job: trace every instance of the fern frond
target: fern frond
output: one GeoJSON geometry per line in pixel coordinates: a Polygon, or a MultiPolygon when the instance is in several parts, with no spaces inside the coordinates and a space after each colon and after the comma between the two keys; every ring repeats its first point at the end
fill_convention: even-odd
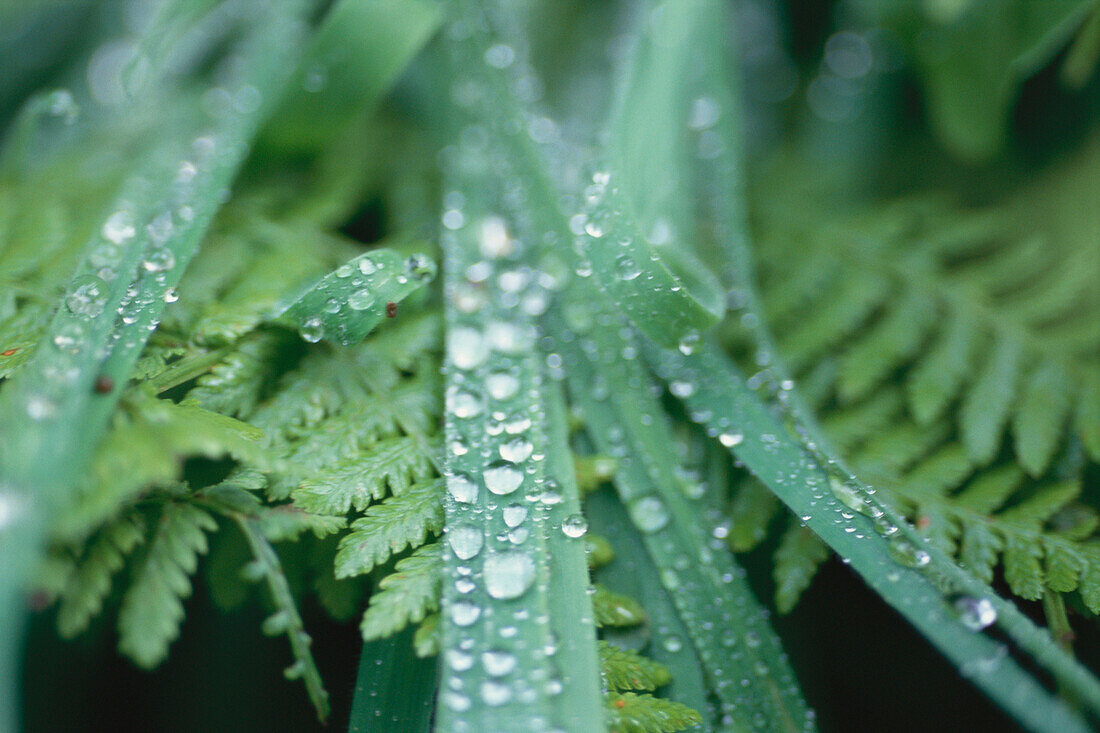
{"type": "Polygon", "coordinates": [[[141,515],[134,514],[121,517],[102,528],[87,547],[59,595],[60,604],[57,619],[59,633],[65,637],[73,637],[85,630],[91,619],[101,611],[103,602],[110,590],[112,576],[125,564],[125,559],[145,538],[145,530],[141,515]]]}
{"type": "Polygon", "coordinates": [[[180,624],[184,616],[182,600],[191,593],[190,576],[195,572],[199,555],[207,551],[206,533],[216,530],[217,524],[205,510],[191,504],[171,502],[165,505],[154,529],[148,552],[136,569],[133,581],[123,598],[118,618],[119,650],[141,666],[150,668],[160,663],[167,656],[169,644],[178,636],[180,624]]]}
{"type": "Polygon", "coordinates": [[[445,485],[442,478],[412,486],[405,492],[368,507],[363,516],[352,523],[349,532],[341,538],[335,561],[336,578],[346,578],[370,572],[373,568],[386,562],[392,556],[408,547],[420,547],[430,534],[438,536],[443,526],[442,496],[445,485]]]}
{"type": "Polygon", "coordinates": [[[592,596],[593,609],[597,626],[602,627],[626,627],[639,625],[645,622],[646,616],[644,609],[636,600],[625,595],[614,592],[596,582],[592,596]]]}
{"type": "Polygon", "coordinates": [[[397,562],[394,572],[382,579],[379,584],[379,590],[371,597],[370,604],[363,616],[360,628],[364,640],[380,639],[392,635],[410,623],[420,622],[426,615],[439,609],[442,560],[440,543],[432,543],[420,547],[409,556],[397,562]]]}
{"type": "Polygon", "coordinates": [[[643,656],[634,651],[600,641],[598,647],[601,669],[607,687],[615,693],[630,690],[639,690],[652,691],[671,682],[671,675],[667,667],[643,656]]]}
{"type": "Polygon", "coordinates": [[[702,723],[702,717],[698,712],[682,704],[645,694],[611,692],[607,695],[608,728],[611,733],[674,733],[702,723]]]}

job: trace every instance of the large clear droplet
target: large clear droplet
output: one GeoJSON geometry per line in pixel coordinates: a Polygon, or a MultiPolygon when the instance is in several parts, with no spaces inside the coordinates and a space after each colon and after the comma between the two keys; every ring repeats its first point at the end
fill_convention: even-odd
{"type": "Polygon", "coordinates": [[[450,330],[448,337],[448,353],[452,362],[460,369],[472,369],[485,362],[489,352],[488,347],[481,333],[471,328],[465,327],[460,327],[450,330]]]}
{"type": "Polygon", "coordinates": [[[461,503],[470,504],[476,502],[478,497],[478,488],[475,482],[465,475],[459,474],[451,475],[447,480],[447,487],[448,491],[454,500],[461,503]]]}
{"type": "Polygon", "coordinates": [[[517,662],[515,656],[507,651],[499,650],[491,650],[483,652],[481,656],[482,664],[487,674],[493,677],[501,677],[506,675],[515,669],[517,662]]]}
{"type": "Polygon", "coordinates": [[[498,495],[505,495],[513,493],[523,481],[523,472],[511,465],[498,464],[489,467],[484,471],[483,478],[486,488],[491,492],[498,495]]]}
{"type": "Polygon", "coordinates": [[[533,450],[533,446],[531,442],[523,438],[517,438],[502,445],[498,449],[501,457],[505,460],[514,463],[519,463],[525,461],[531,454],[533,450]]]}
{"type": "Polygon", "coordinates": [[[980,631],[992,625],[997,619],[997,612],[992,602],[986,598],[976,598],[968,596],[960,596],[953,601],[953,608],[958,614],[960,621],[968,628],[974,631],[980,631]]]}
{"type": "Polygon", "coordinates": [[[94,318],[100,315],[105,309],[107,297],[107,284],[100,278],[93,275],[82,275],[74,280],[72,289],[66,298],[66,306],[73,314],[90,318],[94,318]]]}
{"type": "Polygon", "coordinates": [[[586,519],[580,513],[568,515],[564,520],[562,520],[561,528],[563,533],[568,537],[573,538],[577,538],[581,537],[587,532],[588,526],[586,519]]]}
{"type": "Polygon", "coordinates": [[[487,592],[492,597],[498,599],[514,599],[524,594],[531,585],[535,577],[536,567],[533,559],[522,551],[496,553],[486,558],[483,567],[483,575],[487,592]]]}
{"type": "Polygon", "coordinates": [[[448,540],[456,557],[462,560],[467,560],[476,556],[480,551],[484,543],[484,536],[479,528],[471,524],[459,524],[449,529],[447,533],[448,540]]]}
{"type": "Polygon", "coordinates": [[[348,296],[347,302],[349,307],[353,310],[360,311],[365,310],[374,304],[374,298],[369,289],[364,288],[354,292],[348,296]]]}
{"type": "Polygon", "coordinates": [[[317,343],[323,338],[325,330],[321,319],[317,317],[312,317],[303,322],[299,329],[299,333],[302,339],[310,343],[317,343]]]}

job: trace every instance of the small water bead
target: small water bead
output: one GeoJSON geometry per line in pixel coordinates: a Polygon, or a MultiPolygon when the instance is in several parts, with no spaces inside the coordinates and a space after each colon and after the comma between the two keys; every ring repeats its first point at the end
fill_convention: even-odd
{"type": "Polygon", "coordinates": [[[363,288],[352,293],[348,296],[347,303],[352,310],[359,311],[365,310],[371,307],[375,303],[375,299],[369,288],[363,288]]]}
{"type": "Polygon", "coordinates": [[[482,665],[488,675],[495,677],[502,677],[512,672],[517,665],[517,661],[514,655],[506,651],[500,650],[490,650],[482,653],[481,657],[482,665]]]}
{"type": "Polygon", "coordinates": [[[456,473],[447,479],[447,490],[454,501],[464,504],[472,504],[477,501],[477,484],[461,473],[456,473]]]}
{"type": "Polygon", "coordinates": [[[335,273],[338,278],[345,279],[351,276],[354,271],[351,265],[346,263],[336,268],[335,273]]]}
{"type": "Polygon", "coordinates": [[[145,255],[142,262],[142,266],[145,271],[152,273],[164,272],[172,269],[176,263],[176,259],[174,253],[166,247],[158,246],[150,249],[145,255]]]}
{"type": "Polygon", "coordinates": [[[662,641],[662,645],[665,650],[671,653],[675,653],[679,651],[683,648],[683,643],[679,636],[673,635],[668,635],[662,641]]]}
{"type": "Polygon", "coordinates": [[[461,210],[455,209],[448,209],[444,211],[441,219],[442,225],[449,230],[457,230],[462,228],[465,223],[465,218],[461,210]]]}
{"type": "Polygon", "coordinates": [[[629,255],[621,254],[616,259],[616,273],[619,279],[625,281],[631,281],[637,278],[641,275],[641,269],[629,255]]]}
{"type": "Polygon", "coordinates": [[[447,650],[444,656],[449,667],[454,670],[460,672],[468,670],[472,668],[474,664],[474,658],[471,654],[452,648],[447,650]]]}
{"type": "Polygon", "coordinates": [[[451,330],[448,335],[448,352],[450,359],[458,368],[466,370],[475,368],[481,364],[487,359],[489,351],[488,346],[482,334],[473,328],[465,327],[458,327],[451,330]]]}
{"type": "Polygon", "coordinates": [[[478,312],[487,303],[488,299],[486,292],[481,288],[479,288],[469,283],[459,283],[455,288],[453,296],[453,301],[457,309],[463,313],[472,314],[478,312]]]}
{"type": "Polygon", "coordinates": [[[655,532],[667,525],[669,521],[669,514],[662,500],[654,494],[639,499],[630,504],[628,509],[631,517],[637,527],[644,532],[655,532]]]}
{"type": "Polygon", "coordinates": [[[74,279],[73,287],[65,302],[69,311],[76,315],[94,318],[100,315],[105,309],[108,291],[106,281],[94,275],[83,275],[74,279]]]}
{"type": "Polygon", "coordinates": [[[174,303],[178,301],[179,299],[178,291],[174,288],[168,288],[164,291],[163,298],[164,302],[168,304],[174,303]]]}
{"type": "Polygon", "coordinates": [[[464,595],[468,594],[474,591],[477,587],[475,583],[467,578],[459,578],[454,582],[454,586],[457,592],[464,595]]]}
{"type": "Polygon", "coordinates": [[[43,395],[39,394],[33,394],[28,397],[26,403],[26,410],[27,414],[32,420],[39,421],[44,420],[52,416],[56,413],[57,407],[56,403],[43,395]]]}
{"type": "Polygon", "coordinates": [[[480,617],[482,609],[478,606],[465,600],[452,604],[450,611],[451,619],[457,626],[464,627],[472,625],[480,617]]]}
{"type": "Polygon", "coordinates": [[[695,383],[690,381],[673,381],[669,383],[669,390],[672,395],[678,398],[686,398],[695,393],[696,389],[695,383]]]}
{"type": "Polygon", "coordinates": [[[71,353],[75,353],[80,350],[85,334],[83,327],[76,323],[67,323],[60,327],[52,340],[54,344],[58,349],[71,353]]]}
{"type": "Polygon", "coordinates": [[[583,515],[576,513],[568,516],[562,520],[561,528],[563,533],[568,537],[573,538],[580,538],[587,532],[588,524],[583,515]]]}
{"type": "Polygon", "coordinates": [[[490,556],[485,559],[483,567],[483,574],[486,590],[491,597],[502,600],[518,598],[526,592],[533,582],[536,572],[535,563],[531,556],[520,551],[505,551],[490,556]]]}
{"type": "Polygon", "coordinates": [[[528,329],[507,321],[494,321],[487,325],[486,334],[487,340],[493,349],[499,352],[507,354],[517,354],[529,350],[533,345],[533,335],[528,329]]]}
{"type": "Polygon", "coordinates": [[[472,703],[469,697],[453,691],[447,690],[442,693],[441,697],[445,706],[457,712],[464,712],[470,708],[472,703]]]}
{"type": "Polygon", "coordinates": [[[506,400],[516,395],[519,390],[520,384],[519,380],[514,374],[507,372],[494,372],[486,377],[485,383],[488,394],[495,400],[506,400]]]}
{"type": "Polygon", "coordinates": [[[718,435],[718,440],[724,447],[731,448],[741,444],[743,442],[744,438],[743,434],[732,432],[723,432],[718,435]]]}
{"type": "Polygon", "coordinates": [[[299,334],[302,339],[310,343],[317,343],[324,337],[325,329],[321,319],[317,317],[311,317],[302,323],[299,329],[299,334]]]}
{"type": "Polygon", "coordinates": [[[538,495],[538,501],[545,506],[554,506],[563,502],[563,497],[556,484],[551,480],[546,481],[547,487],[538,495]]]}
{"type": "Polygon", "coordinates": [[[102,227],[101,233],[104,238],[117,245],[121,244],[134,237],[136,230],[131,213],[123,208],[109,215],[102,227]]]}
{"type": "Polygon", "coordinates": [[[474,417],[482,413],[483,407],[481,400],[475,395],[466,391],[459,391],[451,394],[449,409],[453,415],[461,419],[466,419],[474,417]]]}
{"type": "Polygon", "coordinates": [[[968,596],[960,596],[953,601],[952,605],[963,625],[973,631],[980,631],[992,625],[997,619],[997,612],[992,602],[986,598],[976,598],[968,596]]]}
{"type": "Polygon", "coordinates": [[[492,216],[484,219],[481,224],[478,243],[481,254],[488,258],[494,259],[507,256],[514,251],[514,243],[507,231],[506,223],[501,217],[492,216]]]}
{"type": "Polygon", "coordinates": [[[503,508],[502,515],[505,523],[509,528],[513,528],[519,525],[526,519],[528,512],[527,508],[521,504],[515,503],[503,508]]]}
{"type": "Polygon", "coordinates": [[[515,528],[508,532],[504,539],[515,545],[523,544],[529,536],[530,532],[528,528],[523,526],[515,528]]]}
{"type": "Polygon", "coordinates": [[[517,438],[498,447],[501,458],[512,463],[520,463],[526,460],[531,456],[533,449],[533,445],[527,440],[523,438],[517,438]]]}
{"type": "Polygon", "coordinates": [[[700,334],[692,332],[686,335],[679,340],[678,347],[679,351],[685,355],[691,355],[697,347],[700,341],[700,334]]]}
{"type": "Polygon", "coordinates": [[[500,682],[492,680],[486,680],[481,683],[479,690],[482,701],[486,704],[492,707],[497,707],[506,703],[512,698],[512,691],[510,687],[500,682]]]}
{"type": "Polygon", "coordinates": [[[888,550],[892,558],[898,563],[911,568],[921,568],[927,566],[931,560],[930,554],[923,549],[918,547],[901,535],[891,538],[888,544],[888,550]]]}
{"type": "Polygon", "coordinates": [[[460,524],[450,528],[447,533],[447,539],[455,555],[462,560],[468,560],[476,556],[482,549],[484,542],[484,536],[479,528],[471,524],[460,524]]]}
{"type": "Polygon", "coordinates": [[[519,487],[523,480],[523,473],[512,465],[504,464],[494,464],[484,471],[483,478],[486,488],[495,495],[507,495],[513,493],[519,487]]]}

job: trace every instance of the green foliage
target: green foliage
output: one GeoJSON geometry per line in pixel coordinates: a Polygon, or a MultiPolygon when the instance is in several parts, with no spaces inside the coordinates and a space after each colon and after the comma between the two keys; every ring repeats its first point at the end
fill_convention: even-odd
{"type": "Polygon", "coordinates": [[[431,543],[422,546],[407,557],[397,562],[393,572],[379,581],[379,589],[373,597],[360,626],[363,637],[367,640],[385,638],[399,631],[409,624],[423,620],[427,614],[438,609],[440,600],[441,550],[439,543],[431,543]]]}
{"type": "Polygon", "coordinates": [[[608,728],[614,733],[671,733],[689,728],[702,722],[702,718],[699,713],[677,702],[654,697],[650,695],[626,692],[622,693],[609,693],[607,709],[609,713],[608,728]]]}
{"type": "Polygon", "coordinates": [[[206,533],[217,529],[217,524],[207,512],[188,504],[170,503],[165,506],[148,541],[148,553],[137,565],[132,583],[123,598],[119,614],[119,650],[144,667],[153,667],[167,656],[169,645],[178,635],[183,616],[182,599],[190,595],[191,587],[190,576],[195,572],[199,555],[205,553],[207,548],[206,533]]]}
{"type": "MultiPolygon", "coordinates": [[[[714,0],[620,4],[404,0],[277,3],[252,17],[210,0],[157,5],[140,24],[106,3],[81,44],[0,78],[0,120],[19,102],[0,151],[0,711],[8,711],[28,581],[56,606],[59,633],[73,637],[118,602],[119,649],[143,668],[161,663],[179,632],[196,572],[226,610],[255,597],[267,610],[262,632],[285,637],[300,681],[323,720],[329,704],[299,608],[311,593],[334,619],[361,618],[364,650],[351,728],[529,730],[547,721],[566,730],[813,730],[814,720],[781,644],[733,553],[751,551],[782,526],[774,556],[775,608],[787,613],[834,551],[998,704],[1032,730],[1083,731],[1100,708],[1100,685],[1067,651],[1073,628],[1100,613],[1100,517],[1093,485],[1100,454],[1100,301],[1094,283],[1100,248],[1100,138],[1088,131],[1041,167],[1005,143],[1028,134],[1013,100],[1056,57],[1065,87],[1084,89],[1100,48],[1097,2],[856,0],[834,14],[847,33],[813,40],[812,64],[780,114],[792,124],[781,155],[763,151],[745,174],[739,150],[780,108],[733,63],[728,8],[714,0]],[[885,66],[909,64],[934,133],[963,161],[1001,160],[963,173],[906,125],[887,152],[836,153],[903,115],[888,100],[904,90],[885,66]],[[85,66],[100,27],[124,28],[138,52],[108,95],[85,66]],[[990,587],[1001,579],[1022,602],[1041,599],[1057,644],[990,587]],[[848,127],[822,113],[814,95],[835,82],[860,119],[848,127]],[[881,198],[828,191],[849,165],[891,193],[881,198]],[[40,82],[33,72],[94,86],[5,96],[40,82]],[[365,210],[383,230],[380,242],[357,242],[365,210]],[[916,192],[911,179],[931,180],[955,194],[916,192]],[[900,42],[904,57],[883,56],[884,30],[900,42]]],[[[746,37],[745,65],[791,59],[746,37]]],[[[4,21],[43,18],[33,5],[0,9],[4,21]]]]}

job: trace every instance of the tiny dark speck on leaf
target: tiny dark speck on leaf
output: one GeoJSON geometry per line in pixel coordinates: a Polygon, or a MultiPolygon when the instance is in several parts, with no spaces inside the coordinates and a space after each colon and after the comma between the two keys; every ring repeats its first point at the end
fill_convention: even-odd
{"type": "Polygon", "coordinates": [[[94,391],[98,394],[106,394],[112,391],[115,385],[112,378],[105,376],[98,376],[94,383],[94,391]]]}
{"type": "Polygon", "coordinates": [[[389,300],[386,304],[386,308],[385,310],[387,318],[392,318],[396,317],[397,311],[397,303],[389,300]]]}
{"type": "Polygon", "coordinates": [[[2,352],[0,352],[0,355],[5,356],[10,356],[14,354],[19,350],[17,349],[9,349],[2,352]]]}

